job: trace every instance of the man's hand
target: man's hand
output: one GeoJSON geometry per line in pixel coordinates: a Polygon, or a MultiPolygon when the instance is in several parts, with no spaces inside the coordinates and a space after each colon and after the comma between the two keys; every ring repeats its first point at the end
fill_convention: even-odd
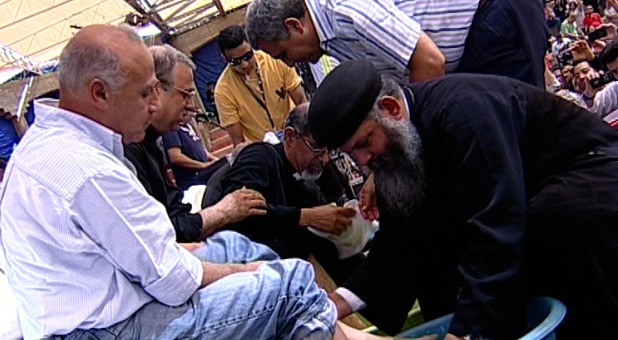
{"type": "Polygon", "coordinates": [[[594,59],[594,54],[592,50],[588,44],[586,40],[578,40],[570,45],[568,49],[573,55],[573,61],[577,62],[580,61],[590,61],[594,59]]]}
{"type": "Polygon", "coordinates": [[[330,292],[332,293],[328,293],[328,296],[331,301],[335,304],[337,311],[337,319],[341,319],[347,316],[352,313],[352,310],[350,305],[338,294],[334,292],[330,292]]]}
{"type": "Polygon", "coordinates": [[[264,197],[259,192],[249,189],[243,188],[226,195],[221,201],[214,206],[214,208],[220,210],[227,218],[226,220],[227,224],[240,221],[250,216],[259,215],[266,215],[266,203],[264,197]]]}
{"type": "Polygon", "coordinates": [[[245,264],[222,264],[206,262],[202,262],[203,269],[203,273],[200,287],[204,287],[220,279],[235,273],[256,271],[265,261],[257,261],[245,264]]]}
{"type": "Polygon", "coordinates": [[[367,220],[372,221],[378,219],[379,213],[376,202],[375,187],[374,176],[375,175],[371,174],[363,185],[360,191],[359,196],[359,206],[361,215],[367,220]]]}
{"type": "Polygon", "coordinates": [[[184,248],[190,252],[192,252],[197,249],[205,245],[204,244],[203,242],[193,242],[191,243],[178,243],[180,246],[184,248]]]}
{"type": "Polygon", "coordinates": [[[612,23],[606,23],[601,25],[596,29],[605,29],[607,32],[607,36],[603,38],[604,40],[608,41],[612,41],[617,39],[618,37],[616,25],[612,23]]]}
{"type": "Polygon", "coordinates": [[[317,206],[319,207],[301,209],[300,226],[310,226],[317,230],[336,235],[340,235],[352,224],[351,217],[355,216],[356,212],[353,208],[343,208],[329,205],[317,206]]]}

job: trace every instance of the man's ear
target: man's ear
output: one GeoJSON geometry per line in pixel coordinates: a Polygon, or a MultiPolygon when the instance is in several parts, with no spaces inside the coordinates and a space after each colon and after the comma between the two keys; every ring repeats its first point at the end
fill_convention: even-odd
{"type": "Polygon", "coordinates": [[[100,110],[104,111],[108,109],[110,105],[109,101],[110,99],[110,94],[108,86],[104,82],[100,80],[95,78],[88,85],[88,94],[93,103],[94,106],[100,110]]]}
{"type": "Polygon", "coordinates": [[[400,102],[392,96],[383,96],[378,101],[378,106],[380,110],[380,115],[384,118],[389,118],[399,120],[404,119],[404,113],[401,106],[400,102]]]}
{"type": "Polygon", "coordinates": [[[287,29],[288,31],[297,33],[302,34],[304,33],[305,28],[300,20],[296,18],[286,18],[284,21],[284,25],[287,29]]]}
{"type": "Polygon", "coordinates": [[[284,145],[289,146],[291,146],[292,143],[296,137],[296,133],[294,129],[290,127],[285,127],[283,135],[283,141],[284,145]]]}

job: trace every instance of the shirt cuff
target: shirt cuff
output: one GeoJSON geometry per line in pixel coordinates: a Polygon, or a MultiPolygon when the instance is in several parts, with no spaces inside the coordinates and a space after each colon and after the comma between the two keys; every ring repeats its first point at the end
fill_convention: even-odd
{"type": "Polygon", "coordinates": [[[154,297],[160,302],[169,306],[177,306],[186,302],[197,290],[200,286],[203,274],[203,267],[201,261],[185,249],[177,245],[174,245],[177,249],[168,250],[174,252],[178,252],[174,255],[177,256],[171,269],[167,274],[144,288],[148,293],[154,297]]]}
{"type": "Polygon", "coordinates": [[[342,287],[340,287],[335,290],[335,294],[336,293],[342,297],[348,304],[351,308],[353,313],[365,307],[366,306],[365,302],[352,292],[346,288],[342,287]]]}

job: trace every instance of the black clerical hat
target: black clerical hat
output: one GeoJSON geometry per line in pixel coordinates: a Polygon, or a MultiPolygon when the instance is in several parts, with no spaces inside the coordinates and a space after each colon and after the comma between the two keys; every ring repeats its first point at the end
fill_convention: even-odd
{"type": "Polygon", "coordinates": [[[371,110],[378,96],[382,86],[381,77],[371,62],[366,60],[355,60],[343,62],[327,75],[320,85],[311,101],[308,116],[310,131],[317,144],[331,148],[341,147],[356,131],[371,110]]]}

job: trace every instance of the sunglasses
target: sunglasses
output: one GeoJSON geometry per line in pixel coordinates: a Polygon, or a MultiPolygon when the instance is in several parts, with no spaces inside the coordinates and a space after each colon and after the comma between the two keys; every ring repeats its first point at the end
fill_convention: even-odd
{"type": "Polygon", "coordinates": [[[228,62],[231,66],[235,66],[239,65],[243,62],[247,61],[247,62],[252,59],[254,55],[254,52],[255,51],[251,50],[249,51],[243,55],[237,58],[231,58],[227,60],[228,62]]]}

